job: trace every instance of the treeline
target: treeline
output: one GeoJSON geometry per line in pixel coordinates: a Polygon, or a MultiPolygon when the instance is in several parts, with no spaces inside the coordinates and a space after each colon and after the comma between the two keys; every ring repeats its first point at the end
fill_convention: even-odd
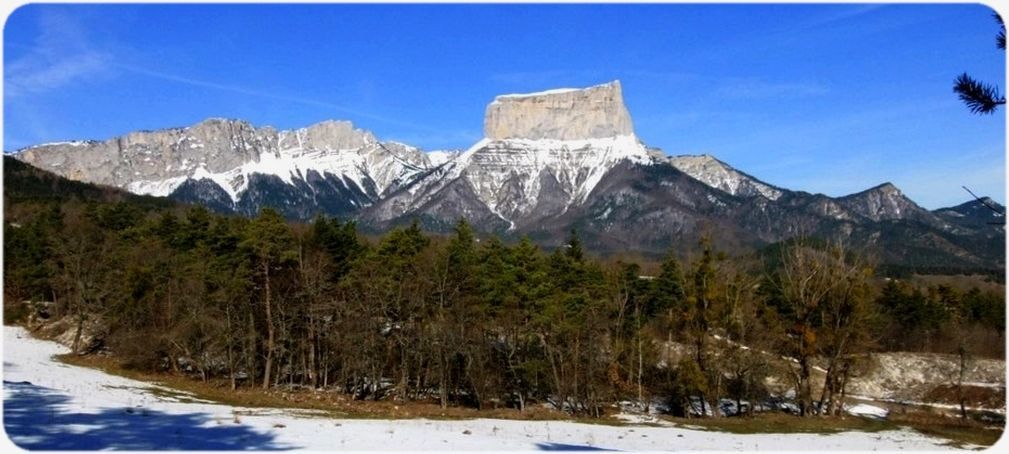
{"type": "Polygon", "coordinates": [[[994,358],[1003,358],[1005,354],[1005,341],[1004,337],[1006,317],[1004,295],[990,291],[984,292],[975,287],[963,292],[949,285],[934,285],[919,287],[897,280],[888,280],[882,288],[877,302],[887,324],[880,329],[878,345],[884,350],[897,351],[921,351],[955,353],[962,347],[977,355],[994,358]]]}
{"type": "Polygon", "coordinates": [[[463,220],[448,237],[425,235],[416,224],[395,229],[371,242],[360,236],[354,223],[320,217],[309,225],[290,224],[268,208],[252,219],[213,215],[202,207],[158,209],[129,202],[28,201],[8,208],[4,244],[4,291],[8,311],[22,300],[51,301],[53,316],[74,322],[77,351],[92,347],[81,342],[83,331],[98,329],[103,345],[128,367],[193,374],[204,380],[225,380],[232,388],[297,386],[336,389],[360,399],[424,400],[447,405],[524,407],[546,403],[576,414],[598,416],[613,402],[665,400],[673,414],[714,413],[707,406],[724,398],[735,401],[737,414],[769,396],[768,376],[786,377],[802,414],[837,414],[847,381],[857,370],[860,353],[882,348],[978,351],[984,339],[1004,334],[1004,297],[993,293],[916,290],[891,281],[880,293],[869,262],[838,245],[794,242],[783,248],[773,267],[750,257],[730,257],[705,240],[687,261],[672,253],[646,277],[638,264],[590,258],[574,232],[565,247],[547,252],[526,240],[508,246],[494,236],[479,238],[463,220]]]}

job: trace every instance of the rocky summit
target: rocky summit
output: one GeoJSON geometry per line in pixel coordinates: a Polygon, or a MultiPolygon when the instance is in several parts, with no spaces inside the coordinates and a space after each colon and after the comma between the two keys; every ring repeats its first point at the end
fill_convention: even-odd
{"type": "Polygon", "coordinates": [[[619,80],[583,89],[561,89],[497,96],[487,105],[483,138],[464,151],[425,152],[412,146],[382,139],[345,121],[326,121],[300,129],[283,131],[238,120],[210,119],[189,127],[137,132],[106,141],[80,141],[38,145],[15,152],[17,159],[68,178],[205,205],[217,211],[253,215],[262,207],[274,207],[289,218],[306,220],[318,214],[354,218],[367,229],[383,230],[419,219],[427,229],[445,231],[463,217],[480,230],[514,237],[527,235],[546,247],[561,245],[571,228],[576,228],[590,246],[601,252],[634,251],[659,255],[673,245],[687,247],[702,236],[712,236],[735,245],[757,247],[801,235],[842,239],[875,254],[883,263],[913,266],[1004,267],[1004,225],[978,220],[963,206],[931,211],[921,208],[890,183],[838,198],[782,188],[762,181],[711,156],[669,156],[637,139],[619,80]]]}
{"type": "Polygon", "coordinates": [[[585,89],[557,89],[537,93],[504,95],[496,97],[487,107],[484,124],[484,136],[491,140],[523,139],[532,140],[581,140],[634,135],[630,114],[624,104],[619,80],[585,89]]]}
{"type": "Polygon", "coordinates": [[[358,129],[346,121],[325,121],[302,129],[281,131],[268,126],[258,128],[242,120],[209,119],[190,127],[138,132],[107,141],[82,141],[39,145],[19,151],[15,156],[25,162],[72,179],[122,188],[135,193],[172,197],[186,201],[202,202],[217,210],[253,214],[262,206],[280,205],[288,216],[294,218],[309,217],[320,211],[345,216],[373,203],[405,181],[432,166],[428,156],[417,148],[394,142],[381,142],[370,132],[358,129]]]}
{"type": "Polygon", "coordinates": [[[440,171],[421,176],[411,182],[402,190],[363,212],[363,220],[382,225],[417,217],[447,222],[460,218],[485,219],[484,228],[520,231],[536,228],[546,220],[563,214],[583,203],[606,174],[621,162],[652,163],[647,150],[634,133],[629,114],[623,103],[619,81],[580,90],[564,89],[536,93],[499,96],[488,106],[485,121],[485,137],[466,151],[445,164],[440,171]]]}

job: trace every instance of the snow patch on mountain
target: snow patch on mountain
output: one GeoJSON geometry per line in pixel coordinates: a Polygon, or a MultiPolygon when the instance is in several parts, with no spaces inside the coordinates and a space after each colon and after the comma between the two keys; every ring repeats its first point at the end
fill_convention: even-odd
{"type": "MultiPolygon", "coordinates": [[[[360,145],[352,148],[338,148],[311,137],[311,127],[293,131],[282,131],[271,140],[267,139],[271,146],[259,151],[258,156],[230,169],[216,172],[208,170],[205,161],[192,162],[186,158],[178,167],[185,175],[159,179],[147,179],[130,182],[125,188],[131,192],[159,196],[168,196],[188,179],[198,180],[209,179],[226,191],[234,203],[248,187],[251,176],[255,174],[276,176],[286,184],[293,185],[296,180],[305,180],[312,171],[322,175],[332,175],[353,183],[360,188],[375,187],[376,197],[389,189],[432,167],[429,157],[417,148],[396,142],[379,142],[368,132],[348,145],[360,145]]],[[[189,137],[181,137],[177,143],[191,147],[204,145],[189,137]]],[[[247,148],[248,144],[236,143],[235,147],[247,148]]],[[[174,166],[168,165],[166,169],[171,170],[174,166]]]]}
{"type": "Polygon", "coordinates": [[[427,152],[427,157],[432,167],[436,167],[453,160],[459,157],[462,153],[462,151],[456,150],[439,150],[427,152]]]}
{"type": "Polygon", "coordinates": [[[460,166],[475,189],[478,196],[490,209],[506,220],[513,221],[532,212],[541,200],[543,175],[554,178],[562,190],[565,208],[584,201],[605,174],[621,161],[626,160],[643,164],[651,162],[644,146],[634,135],[623,135],[609,138],[600,138],[580,140],[536,140],[512,139],[486,142],[460,160],[460,166]]]}
{"type": "Polygon", "coordinates": [[[668,157],[668,162],[679,170],[708,185],[734,195],[746,197],[759,195],[771,200],[776,200],[784,193],[780,189],[773,187],[739,171],[709,155],[685,155],[668,157]]]}
{"type": "Polygon", "coordinates": [[[573,88],[559,88],[557,89],[553,89],[541,91],[540,92],[524,93],[506,94],[497,96],[495,102],[497,99],[514,98],[519,98],[539,96],[559,94],[573,92],[578,91],[583,89],[573,88]]]}

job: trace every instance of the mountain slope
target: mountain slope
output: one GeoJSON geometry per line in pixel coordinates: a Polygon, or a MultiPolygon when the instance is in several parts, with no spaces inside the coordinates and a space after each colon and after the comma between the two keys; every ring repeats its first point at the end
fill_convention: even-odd
{"type": "Polygon", "coordinates": [[[124,190],[107,186],[101,186],[72,180],[38,168],[6,155],[3,158],[3,176],[4,180],[3,195],[6,208],[17,202],[57,202],[72,199],[88,202],[113,202],[126,201],[145,208],[163,208],[177,205],[173,201],[160,197],[133,194],[124,190]]]}
{"type": "Polygon", "coordinates": [[[759,240],[731,222],[730,215],[742,202],[739,198],[706,185],[670,166],[642,164],[626,161],[617,166],[602,179],[583,205],[546,221],[532,234],[557,239],[565,238],[568,228],[575,227],[585,238],[585,242],[596,250],[613,251],[639,251],[647,253],[663,252],[673,245],[688,246],[694,244],[704,235],[714,236],[727,247],[757,244],[759,240]]]}
{"type": "Polygon", "coordinates": [[[318,211],[338,215],[352,214],[432,166],[426,154],[414,147],[394,142],[380,142],[370,132],[354,128],[350,122],[327,121],[294,131],[278,131],[270,127],[257,128],[242,120],[210,119],[190,127],[132,133],[109,141],[68,142],[31,147],[17,152],[16,158],[74,179],[123,188],[135,193],[174,197],[180,200],[203,203],[219,211],[252,214],[263,206],[273,206],[292,218],[308,218],[318,211]]]}
{"type": "Polygon", "coordinates": [[[839,205],[853,213],[873,221],[877,221],[901,219],[909,219],[940,228],[949,227],[948,225],[929,211],[921,207],[909,199],[895,186],[887,182],[872,188],[836,199],[839,205]]]}
{"type": "Polygon", "coordinates": [[[724,248],[758,247],[802,235],[835,239],[874,254],[886,263],[933,266],[944,261],[965,267],[1004,267],[1005,227],[988,225],[994,214],[970,204],[929,212],[888,183],[840,198],[785,189],[766,183],[709,155],[672,157],[643,143],[636,134],[618,81],[590,87],[498,96],[486,108],[483,138],[464,151],[425,153],[409,145],[381,140],[348,122],[330,121],[287,132],[234,120],[211,119],[190,127],[132,133],[112,140],[48,144],[20,150],[14,157],[69,178],[118,187],[135,193],[167,195],[178,201],[203,204],[217,211],[250,215],[269,205],[291,219],[308,220],[318,213],[357,219],[363,227],[377,232],[418,219],[428,230],[447,231],[462,217],[479,230],[514,237],[528,235],[545,246],[560,246],[573,227],[599,252],[636,251],[657,256],[671,246],[685,249],[704,236],[715,237],[724,248]]]}
{"type": "Polygon", "coordinates": [[[988,197],[984,197],[979,200],[975,199],[956,206],[937,209],[933,213],[948,222],[961,227],[977,230],[1004,231],[1005,219],[1005,207],[988,197]]]}
{"type": "Polygon", "coordinates": [[[443,166],[443,171],[423,174],[402,190],[364,211],[363,218],[380,226],[403,216],[436,217],[447,223],[458,217],[466,217],[484,230],[524,230],[584,202],[596,185],[612,168],[625,161],[644,163],[651,161],[646,149],[634,134],[629,114],[624,106],[619,81],[580,90],[568,89],[537,93],[498,96],[488,107],[485,122],[485,138],[443,166]],[[431,201],[437,194],[452,194],[449,201],[431,201]],[[451,192],[440,192],[445,188],[451,188],[451,192]]]}
{"type": "Polygon", "coordinates": [[[785,191],[774,186],[761,181],[732,167],[725,163],[709,155],[682,155],[668,157],[667,161],[674,167],[696,179],[710,186],[724,191],[730,194],[745,197],[761,196],[771,200],[777,200],[785,191]]]}

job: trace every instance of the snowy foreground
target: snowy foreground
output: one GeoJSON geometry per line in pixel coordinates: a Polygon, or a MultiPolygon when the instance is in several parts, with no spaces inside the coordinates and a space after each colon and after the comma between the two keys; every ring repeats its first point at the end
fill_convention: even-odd
{"type": "Polygon", "coordinates": [[[4,326],[4,392],[3,415],[7,437],[20,447],[35,450],[85,450],[108,449],[143,450],[173,449],[222,450],[271,450],[294,449],[331,450],[629,450],[641,451],[666,450],[916,450],[949,449],[941,439],[927,437],[908,430],[873,433],[853,432],[827,435],[809,434],[732,434],[672,427],[609,426],[553,421],[514,421],[490,419],[447,421],[423,420],[364,420],[323,418],[304,410],[285,410],[238,408],[192,399],[174,392],[162,392],[146,383],[110,375],[95,370],[61,364],[50,357],[68,350],[57,343],[33,339],[24,329],[4,326]]]}

